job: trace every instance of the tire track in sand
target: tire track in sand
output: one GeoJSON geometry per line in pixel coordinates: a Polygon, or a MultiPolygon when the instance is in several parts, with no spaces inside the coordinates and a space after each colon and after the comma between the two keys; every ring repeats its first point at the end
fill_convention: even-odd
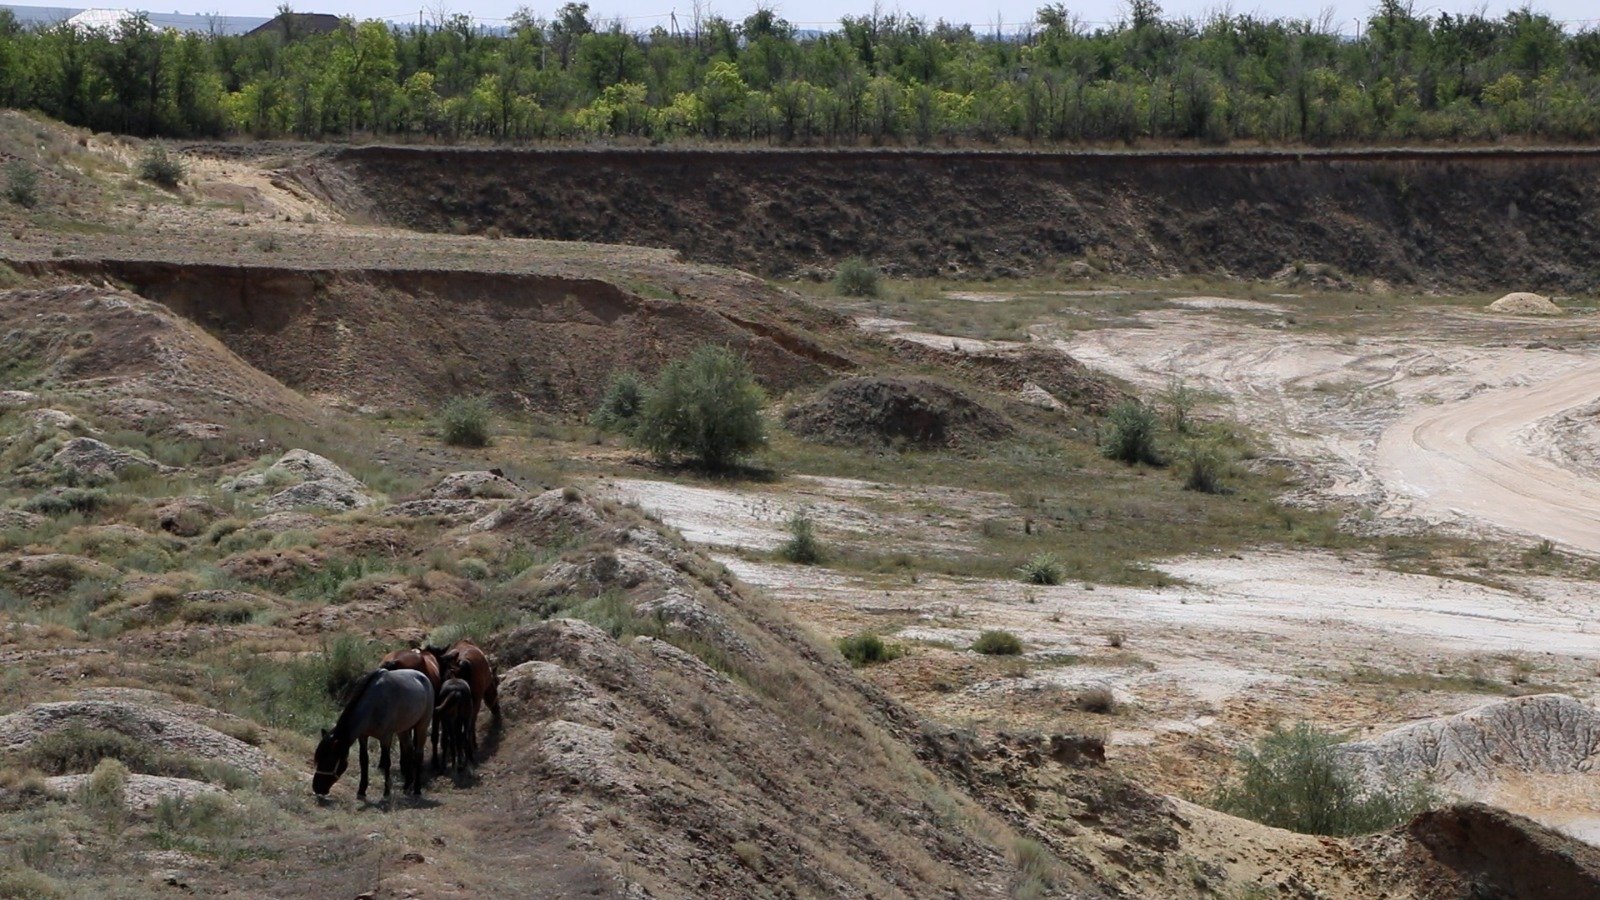
{"type": "Polygon", "coordinates": [[[1389,489],[1414,501],[1416,513],[1454,513],[1501,528],[1528,533],[1586,551],[1600,553],[1600,482],[1545,459],[1522,436],[1537,421],[1593,402],[1600,394],[1600,361],[1533,385],[1488,391],[1466,400],[1419,410],[1391,425],[1382,435],[1376,451],[1376,471],[1389,489]]]}

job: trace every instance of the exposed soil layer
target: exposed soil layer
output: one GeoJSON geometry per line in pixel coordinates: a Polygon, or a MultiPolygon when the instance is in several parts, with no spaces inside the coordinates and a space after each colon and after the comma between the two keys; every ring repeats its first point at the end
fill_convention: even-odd
{"type": "Polygon", "coordinates": [[[951,387],[923,379],[856,377],[838,381],[816,398],[788,410],[784,424],[799,435],[827,443],[851,446],[874,444],[932,448],[973,446],[1009,435],[1014,429],[1003,417],[951,387]]]}
{"type": "Polygon", "coordinates": [[[1435,895],[1504,898],[1600,898],[1600,850],[1574,841],[1522,817],[1479,803],[1426,812],[1413,821],[1408,829],[1409,836],[1432,856],[1432,860],[1456,877],[1440,879],[1435,895]]]}
{"type": "Polygon", "coordinates": [[[295,171],[301,181],[361,186],[331,197],[339,205],[420,230],[481,232],[494,227],[508,235],[672,247],[691,257],[782,275],[829,269],[841,259],[861,254],[892,272],[985,276],[1036,272],[1091,254],[1129,272],[1219,272],[1264,278],[1299,260],[1329,264],[1349,274],[1454,288],[1582,288],[1594,284],[1600,260],[1600,156],[1581,152],[1447,152],[1062,154],[829,151],[452,150],[439,148],[362,147],[339,150],[295,171]]]}
{"type": "Polygon", "coordinates": [[[684,289],[672,296],[650,297],[599,279],[536,274],[390,269],[361,270],[179,264],[156,261],[106,260],[17,264],[32,273],[115,279],[200,325],[253,365],[301,392],[375,405],[405,405],[469,393],[489,394],[508,404],[543,411],[572,413],[590,410],[613,370],[650,372],[706,342],[729,346],[744,356],[765,386],[777,392],[820,381],[853,362],[826,349],[751,296],[701,296],[684,289]]]}

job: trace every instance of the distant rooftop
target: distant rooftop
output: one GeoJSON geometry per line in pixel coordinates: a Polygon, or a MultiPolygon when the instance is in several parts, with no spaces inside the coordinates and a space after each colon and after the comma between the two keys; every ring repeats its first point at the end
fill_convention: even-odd
{"type": "MultiPolygon", "coordinates": [[[[78,27],[114,29],[125,19],[137,14],[132,11],[116,9],[47,7],[0,4],[0,9],[9,10],[20,24],[27,26],[47,26],[69,21],[78,27]]],[[[269,17],[259,17],[147,12],[146,16],[154,28],[186,32],[211,33],[231,35],[245,34],[270,21],[269,17]]]]}

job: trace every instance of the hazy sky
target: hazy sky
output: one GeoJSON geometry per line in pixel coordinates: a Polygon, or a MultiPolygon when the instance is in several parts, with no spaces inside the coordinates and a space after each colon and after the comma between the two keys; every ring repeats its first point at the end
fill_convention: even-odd
{"type": "MultiPolygon", "coordinates": [[[[565,0],[367,0],[297,0],[292,5],[299,11],[327,12],[398,21],[416,21],[420,11],[430,18],[441,9],[498,23],[523,4],[545,18],[565,0]]],[[[1043,0],[904,0],[882,3],[882,9],[918,16],[932,22],[939,19],[988,27],[999,19],[1011,30],[1031,20],[1043,0]]],[[[1287,16],[1317,19],[1326,11],[1340,32],[1354,33],[1357,18],[1367,19],[1373,4],[1345,2],[1333,5],[1317,0],[1282,0],[1276,3],[1220,3],[1215,0],[1167,0],[1162,5],[1167,16],[1205,16],[1220,8],[1266,16],[1287,16]]],[[[590,0],[591,17],[597,20],[624,19],[631,30],[647,31],[656,24],[666,25],[674,11],[681,27],[691,20],[695,0],[590,0]]],[[[804,27],[827,28],[844,15],[860,15],[871,11],[873,0],[811,0],[769,3],[784,17],[804,27]]],[[[236,15],[271,15],[281,0],[242,0],[224,5],[213,0],[163,0],[148,4],[132,0],[99,0],[107,6],[193,13],[223,12],[236,15]]],[[[1533,7],[1567,23],[1568,31],[1600,26],[1600,11],[1592,0],[1544,0],[1533,7]]],[[[1434,4],[1416,0],[1418,14],[1481,12],[1495,16],[1526,4],[1519,2],[1446,2],[1434,4]]],[[[1120,20],[1127,5],[1121,0],[1086,0],[1065,5],[1091,26],[1120,20]]],[[[759,0],[701,0],[712,11],[737,22],[757,6],[759,0]]],[[[94,0],[26,0],[35,4],[94,5],[94,0]]]]}

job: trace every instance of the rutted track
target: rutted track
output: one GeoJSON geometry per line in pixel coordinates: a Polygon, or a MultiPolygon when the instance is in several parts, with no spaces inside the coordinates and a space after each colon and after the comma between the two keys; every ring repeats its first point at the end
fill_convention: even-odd
{"type": "Polygon", "coordinates": [[[1463,515],[1502,528],[1533,534],[1589,552],[1600,552],[1600,483],[1542,457],[1523,435],[1539,421],[1593,403],[1600,394],[1600,361],[1533,385],[1486,392],[1466,400],[1417,411],[1389,427],[1377,446],[1377,473],[1393,489],[1413,499],[1422,513],[1463,515]]]}

